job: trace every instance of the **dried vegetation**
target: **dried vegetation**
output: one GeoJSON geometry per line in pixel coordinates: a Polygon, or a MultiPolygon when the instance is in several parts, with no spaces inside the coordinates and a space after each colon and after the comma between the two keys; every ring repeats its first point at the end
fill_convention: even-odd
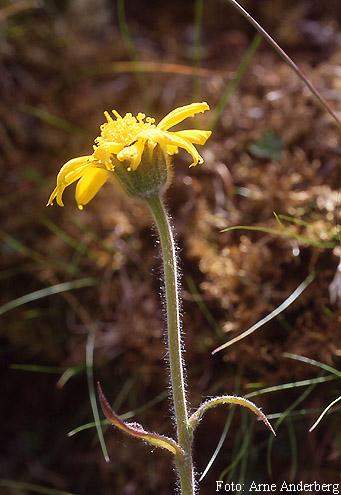
{"type": "MultiPolygon", "coordinates": [[[[65,208],[44,208],[58,168],[70,157],[88,153],[106,109],[149,113],[160,117],[174,107],[193,101],[192,51],[194,34],[193,3],[171,2],[127,2],[126,16],[138,59],[146,63],[146,71],[137,72],[129,57],[129,44],[120,31],[114,3],[83,1],[6,2],[0,11],[1,58],[0,63],[0,140],[3,162],[0,172],[2,288],[0,304],[59,283],[93,276],[95,285],[24,304],[2,316],[3,404],[0,468],[3,477],[78,493],[169,493],[174,478],[165,453],[153,453],[112,430],[105,435],[113,462],[105,466],[92,429],[67,440],[67,431],[92,420],[84,367],[59,390],[54,387],[60,375],[13,369],[13,365],[83,367],[89,320],[96,323],[95,372],[119,413],[135,410],[162,394],[167,384],[164,369],[163,317],[159,296],[157,248],[146,207],[119,196],[108,185],[83,212],[77,212],[72,192],[65,192],[65,208]]],[[[338,369],[340,365],[340,309],[328,292],[339,260],[340,167],[340,136],[334,122],[280,58],[263,42],[228,104],[204,152],[205,164],[189,171],[185,153],[176,157],[174,181],[167,197],[178,236],[182,272],[184,333],[192,405],[198,405],[204,395],[251,391],[250,383],[263,387],[319,377],[321,369],[282,356],[284,351],[306,356],[338,369]],[[242,332],[277,307],[314,270],[317,277],[285,313],[234,346],[212,357],[211,350],[242,332]],[[220,232],[233,226],[249,226],[276,230],[278,234],[244,229],[220,232]],[[291,235],[279,225],[272,212],[295,219],[282,220],[291,235]]],[[[340,112],[340,36],[337,22],[338,2],[276,1],[244,2],[285,48],[335,109],[340,112]]],[[[272,451],[273,481],[295,479],[328,483],[339,480],[340,446],[339,412],[332,413],[311,435],[307,431],[321,410],[341,393],[336,380],[317,386],[296,409],[316,410],[290,419],[280,427],[272,451]]],[[[254,32],[224,1],[205,3],[199,96],[214,109],[240,62],[254,32]]],[[[212,492],[215,481],[237,453],[245,437],[246,419],[237,414],[219,457],[202,484],[202,495],[212,492]]],[[[210,413],[200,427],[195,445],[197,469],[202,472],[221,435],[227,411],[223,408],[210,413]]],[[[265,451],[268,433],[248,418],[248,431],[254,440],[243,479],[268,481],[265,451]]],[[[170,435],[172,430],[167,401],[161,400],[135,417],[149,428],[170,435]]],[[[268,413],[284,412],[302,393],[301,387],[253,398],[268,413]]],[[[244,470],[238,465],[234,480],[244,470]]]]}

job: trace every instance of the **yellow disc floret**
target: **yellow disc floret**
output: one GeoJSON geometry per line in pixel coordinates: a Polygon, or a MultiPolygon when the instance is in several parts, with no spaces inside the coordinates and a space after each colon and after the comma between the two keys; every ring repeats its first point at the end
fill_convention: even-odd
{"type": "Polygon", "coordinates": [[[108,112],[103,112],[108,122],[101,125],[101,135],[95,139],[95,143],[99,146],[109,142],[120,144],[122,147],[131,145],[136,139],[140,132],[147,129],[156,127],[152,123],[156,120],[149,117],[146,118],[146,122],[142,121],[145,119],[145,114],[139,113],[135,118],[131,113],[127,113],[123,118],[116,111],[112,111],[116,118],[114,121],[108,112]]]}

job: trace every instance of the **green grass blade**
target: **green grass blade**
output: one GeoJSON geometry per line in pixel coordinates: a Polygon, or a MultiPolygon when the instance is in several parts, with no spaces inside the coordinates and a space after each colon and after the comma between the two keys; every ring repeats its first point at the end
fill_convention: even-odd
{"type": "Polygon", "coordinates": [[[232,408],[229,412],[226,420],[224,428],[218,443],[215,450],[212,455],[204,470],[199,479],[199,483],[203,480],[213,464],[219,453],[222,447],[225,440],[230,427],[235,409],[236,408],[232,408]]]}
{"type": "Polygon", "coordinates": [[[334,248],[336,244],[336,241],[335,243],[321,242],[320,240],[310,239],[306,237],[302,236],[301,236],[290,231],[281,221],[278,215],[274,212],[273,213],[278,223],[283,230],[288,233],[289,236],[296,239],[301,242],[312,246],[324,248],[334,248]]]}
{"type": "MultiPolygon", "coordinates": [[[[275,424],[275,426],[277,432],[280,425],[298,405],[304,401],[309,395],[315,387],[316,387],[317,383],[310,379],[310,386],[287,408],[282,414],[275,424]]],[[[270,475],[272,475],[271,458],[271,454],[273,443],[273,437],[270,437],[268,444],[267,455],[267,461],[268,471],[270,475]]]]}
{"type": "Polygon", "coordinates": [[[239,84],[245,72],[258,48],[262,40],[261,35],[256,35],[252,41],[233,78],[231,82],[230,82],[214,110],[212,117],[207,125],[207,129],[212,130],[214,129],[229,101],[239,84]]]}
{"type": "Polygon", "coordinates": [[[308,358],[307,357],[285,352],[283,355],[285,357],[306,363],[320,368],[325,371],[329,372],[335,375],[340,378],[341,378],[341,372],[330,366],[315,360],[308,358]]]}
{"type": "Polygon", "coordinates": [[[84,365],[79,365],[72,368],[69,368],[65,370],[65,371],[60,377],[56,384],[57,388],[60,389],[66,384],[68,380],[77,374],[84,369],[84,365]]]}
{"type": "Polygon", "coordinates": [[[109,457],[105,443],[100,420],[96,397],[93,372],[93,358],[95,339],[96,333],[94,328],[90,328],[89,330],[86,347],[86,361],[87,379],[89,392],[90,402],[97,432],[98,437],[104,457],[106,462],[110,461],[109,457]]]}
{"type": "Polygon", "coordinates": [[[33,116],[46,123],[69,134],[80,136],[80,135],[84,135],[87,133],[82,129],[73,124],[63,119],[44,110],[25,104],[26,105],[22,105],[21,109],[28,114],[33,116]]]}
{"type": "Polygon", "coordinates": [[[241,5],[235,0],[226,0],[241,13],[270,44],[276,51],[292,69],[296,74],[304,83],[309,89],[313,95],[317,98],[320,103],[325,109],[333,118],[338,125],[341,126],[341,122],[328,103],[311,82],[301,71],[299,68],[284,51],[273,39],[241,5]]]}
{"type": "Polygon", "coordinates": [[[0,486],[7,487],[14,490],[24,490],[32,492],[41,494],[50,495],[74,495],[72,493],[60,490],[58,490],[34,484],[29,483],[21,482],[5,479],[0,479],[0,486]]]}
{"type": "Polygon", "coordinates": [[[312,432],[320,422],[324,416],[329,410],[331,408],[339,401],[341,400],[341,396],[340,396],[329,404],[320,415],[316,421],[309,430],[309,432],[312,432]]]}
{"type": "Polygon", "coordinates": [[[200,294],[198,290],[192,277],[188,276],[186,280],[188,286],[191,294],[194,300],[198,306],[204,317],[209,324],[221,338],[224,334],[224,333],[205,303],[200,294]]]}
{"type": "Polygon", "coordinates": [[[200,101],[200,81],[199,72],[201,60],[202,47],[201,46],[202,21],[203,17],[203,0],[195,0],[195,14],[194,25],[195,25],[193,53],[193,60],[194,74],[193,85],[193,101],[200,101]]]}
{"type": "MultiPolygon", "coordinates": [[[[130,57],[132,61],[137,63],[139,61],[132,36],[126,19],[125,8],[125,0],[117,0],[117,12],[119,27],[120,31],[125,43],[130,57]]],[[[144,73],[140,70],[136,70],[136,74],[140,88],[144,103],[148,112],[152,111],[151,110],[150,103],[150,97],[148,87],[148,82],[144,73]]]]}
{"type": "MultiPolygon", "coordinates": [[[[293,418],[303,416],[310,416],[314,414],[318,414],[320,411],[320,409],[313,408],[307,409],[304,408],[296,411],[292,411],[288,416],[293,418]]],[[[272,420],[280,418],[282,414],[282,412],[278,413],[268,414],[267,417],[270,420],[272,420]]]]}
{"type": "Polygon", "coordinates": [[[242,412],[242,425],[243,431],[240,439],[236,439],[235,445],[237,445],[237,453],[233,455],[233,459],[232,463],[227,466],[224,471],[220,474],[219,479],[223,479],[229,472],[233,473],[233,472],[242,460],[248,449],[250,445],[253,434],[254,423],[247,428],[247,417],[242,412]]]}
{"type": "Polygon", "coordinates": [[[53,295],[75,289],[92,286],[96,284],[96,280],[93,278],[86,278],[82,279],[59,284],[53,285],[49,287],[30,293],[16,299],[12,300],[0,307],[0,315],[4,314],[9,311],[25,304],[31,302],[53,295]]]}
{"type": "MultiPolygon", "coordinates": [[[[60,228],[53,222],[49,219],[45,217],[42,221],[43,225],[45,225],[50,232],[51,232],[57,237],[63,240],[63,242],[71,247],[75,250],[76,250],[80,249],[80,242],[72,237],[64,230],[60,228]]],[[[87,246],[82,246],[81,249],[85,250],[87,249],[87,246]]]]}
{"type": "MultiPolygon", "coordinates": [[[[67,436],[70,437],[74,436],[74,435],[86,430],[90,429],[95,428],[97,424],[94,422],[91,422],[87,423],[75,428],[72,430],[68,432],[67,436]]],[[[103,420],[100,420],[99,424],[102,426],[110,425],[111,424],[109,420],[107,419],[103,420]]]]}
{"type": "MultiPolygon", "coordinates": [[[[252,445],[252,442],[254,438],[254,434],[251,438],[250,436],[250,441],[248,445],[246,446],[241,459],[239,469],[238,480],[239,484],[244,482],[247,471],[247,467],[250,461],[250,457],[252,445]]],[[[248,425],[247,424],[246,429],[247,430],[248,429],[248,425]]],[[[241,490],[239,493],[243,492],[241,490]]]]}
{"type": "Polygon", "coordinates": [[[58,389],[62,388],[69,379],[74,376],[80,372],[84,370],[84,365],[79,365],[72,367],[68,367],[46,366],[42,365],[20,364],[12,364],[9,369],[33,372],[52,374],[61,374],[61,375],[56,384],[58,389]]]}
{"type": "Polygon", "coordinates": [[[306,227],[308,227],[311,225],[307,222],[303,221],[303,220],[292,217],[285,215],[281,215],[283,214],[279,215],[278,214],[278,218],[288,221],[292,223],[306,227]]]}
{"type": "Polygon", "coordinates": [[[295,432],[290,415],[288,415],[286,424],[288,432],[289,438],[290,447],[291,455],[291,465],[290,474],[289,478],[291,482],[293,482],[295,478],[297,473],[298,459],[298,454],[297,441],[295,432]]]}
{"type": "MultiPolygon", "coordinates": [[[[64,271],[68,270],[68,265],[62,260],[56,258],[51,255],[49,256],[29,248],[23,244],[20,240],[12,236],[6,232],[1,232],[3,240],[2,241],[5,247],[24,256],[45,267],[56,267],[64,271]]],[[[69,269],[69,272],[74,276],[79,276],[81,275],[77,267],[73,267],[76,269],[69,269]]]]}
{"type": "MultiPolygon", "coordinates": [[[[213,454],[200,477],[199,482],[202,481],[210,469],[219,453],[222,447],[224,441],[226,437],[236,408],[231,408],[228,413],[225,424],[224,428],[219,441],[215,450],[213,454]]],[[[238,372],[236,376],[236,384],[234,392],[239,394],[241,378],[242,370],[239,366],[238,372]]]]}
{"type": "Polygon", "coordinates": [[[19,240],[6,232],[2,233],[1,231],[2,237],[2,241],[6,248],[23,255],[28,257],[36,262],[43,262],[48,259],[42,254],[31,249],[26,246],[19,240]]]}
{"type": "Polygon", "coordinates": [[[248,336],[256,330],[272,319],[277,316],[294,302],[301,294],[310,284],[315,278],[315,274],[311,273],[284,302],[264,318],[259,321],[254,325],[240,335],[231,340],[212,351],[212,355],[234,344],[244,338],[248,336]]]}
{"type": "Polygon", "coordinates": [[[245,395],[245,398],[250,398],[268,393],[289,389],[308,386],[335,380],[336,378],[333,376],[326,376],[324,377],[319,377],[311,379],[304,380],[296,382],[292,382],[274,386],[263,389],[249,393],[249,394],[245,395]]]}
{"type": "MultiPolygon", "coordinates": [[[[144,405],[139,407],[132,411],[130,411],[124,414],[120,415],[120,418],[125,421],[145,411],[164,400],[168,395],[167,391],[163,391],[144,405]]],[[[93,422],[91,422],[80,426],[69,432],[68,435],[70,437],[87,429],[93,428],[97,425],[93,422]]],[[[110,421],[106,419],[100,421],[100,425],[109,425],[110,421]]]]}
{"type": "Polygon", "coordinates": [[[63,372],[68,368],[65,367],[36,365],[20,364],[10,364],[10,369],[26,371],[53,374],[59,374],[63,372]]]}
{"type": "MultiPolygon", "coordinates": [[[[73,248],[75,252],[73,256],[77,255],[81,257],[86,256],[90,259],[97,261],[98,255],[89,247],[88,243],[81,238],[76,239],[72,237],[48,218],[43,218],[42,222],[55,236],[63,240],[63,242],[73,248]]],[[[77,225],[77,222],[73,220],[73,223],[77,225]]],[[[73,263],[70,264],[73,266],[73,263]]],[[[69,269],[69,271],[73,271],[69,269]]]]}
{"type": "MultiPolygon", "coordinates": [[[[281,237],[292,238],[296,239],[302,243],[304,243],[308,245],[325,249],[334,249],[337,243],[337,240],[329,242],[320,241],[319,239],[301,236],[292,232],[287,228],[283,224],[279,219],[279,218],[283,216],[278,216],[274,213],[277,220],[282,229],[283,230],[278,230],[271,228],[254,226],[250,226],[242,225],[229,227],[220,231],[221,233],[230,231],[235,230],[245,230],[261,232],[267,233],[281,237]]],[[[296,222],[299,223],[299,221],[296,222]]]]}

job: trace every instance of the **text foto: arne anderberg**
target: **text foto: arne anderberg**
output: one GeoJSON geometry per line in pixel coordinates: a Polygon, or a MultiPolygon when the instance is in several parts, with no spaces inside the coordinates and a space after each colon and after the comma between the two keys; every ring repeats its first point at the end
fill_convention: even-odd
{"type": "Polygon", "coordinates": [[[269,484],[265,483],[259,483],[253,482],[248,486],[244,483],[225,483],[222,481],[216,481],[216,492],[243,492],[243,491],[259,493],[274,492],[297,492],[310,493],[308,492],[317,493],[331,493],[336,495],[340,494],[340,483],[320,483],[316,482],[310,483],[303,483],[302,481],[295,483],[288,483],[284,481],[280,484],[273,483],[269,484]]]}

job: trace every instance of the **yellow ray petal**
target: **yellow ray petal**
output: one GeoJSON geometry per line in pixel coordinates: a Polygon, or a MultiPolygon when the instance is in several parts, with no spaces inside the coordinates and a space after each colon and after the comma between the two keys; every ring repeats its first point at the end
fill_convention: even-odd
{"type": "Polygon", "coordinates": [[[146,139],[149,144],[152,148],[158,143],[163,149],[165,151],[170,154],[174,154],[178,153],[178,147],[175,145],[169,145],[170,141],[167,137],[165,132],[159,129],[155,128],[156,129],[146,129],[139,133],[139,138],[146,139]]]}
{"type": "Polygon", "coordinates": [[[83,156],[70,160],[64,164],[57,176],[57,185],[50,197],[48,201],[47,206],[52,205],[55,198],[59,206],[64,206],[62,199],[63,193],[66,187],[79,179],[83,175],[86,168],[91,166],[92,156],[83,156]]]}
{"type": "Polygon", "coordinates": [[[94,148],[93,158],[100,164],[105,166],[107,170],[113,170],[114,166],[111,160],[112,155],[116,155],[118,153],[123,149],[124,145],[120,143],[109,142],[109,143],[100,144],[100,145],[94,148]]]}
{"type": "Polygon", "coordinates": [[[109,155],[112,154],[117,154],[124,146],[125,145],[121,143],[111,142],[107,142],[103,144],[100,144],[94,151],[94,158],[97,160],[101,160],[103,156],[109,155]]]}
{"type": "MultiPolygon", "coordinates": [[[[46,206],[49,206],[53,205],[53,202],[57,195],[60,187],[56,186],[51,194],[47,203],[46,206]]],[[[59,198],[61,199],[59,203],[58,201],[59,206],[64,206],[62,199],[63,198],[59,198]]],[[[64,190],[66,186],[65,186],[63,190],[64,190]]]]}
{"type": "Polygon", "coordinates": [[[176,131],[175,134],[190,141],[191,143],[195,144],[204,145],[210,136],[212,132],[211,131],[197,130],[183,130],[181,131],[176,131]]]}
{"type": "Polygon", "coordinates": [[[165,140],[166,138],[166,133],[163,131],[159,129],[155,128],[149,128],[151,129],[146,129],[142,131],[137,135],[138,139],[148,140],[152,145],[160,144],[161,146],[165,146],[166,144],[165,140]]]}
{"type": "Polygon", "coordinates": [[[209,105],[205,102],[200,103],[195,103],[180,107],[172,111],[161,120],[157,126],[158,129],[163,130],[167,130],[171,127],[174,126],[185,119],[189,117],[193,117],[195,114],[209,110],[209,105]]]}
{"type": "Polygon", "coordinates": [[[143,152],[145,143],[145,139],[139,139],[135,144],[126,147],[121,150],[117,155],[118,160],[123,161],[128,161],[130,164],[129,168],[132,170],[136,170],[141,161],[141,157],[143,152]]]}
{"type": "Polygon", "coordinates": [[[92,159],[92,156],[83,156],[72,159],[65,163],[60,170],[57,176],[57,185],[61,185],[63,184],[68,185],[75,181],[74,177],[89,164],[92,159]]]}
{"type": "Polygon", "coordinates": [[[169,132],[163,131],[159,129],[149,129],[142,131],[139,135],[139,137],[142,137],[156,143],[160,144],[163,149],[171,154],[177,153],[177,147],[180,147],[186,150],[193,158],[193,162],[189,167],[195,166],[198,162],[201,163],[204,161],[193,145],[190,141],[180,136],[178,132],[169,132]]]}
{"type": "Polygon", "coordinates": [[[178,147],[173,145],[167,145],[166,148],[167,153],[171,155],[179,153],[178,152],[178,147]]]}
{"type": "Polygon", "coordinates": [[[109,177],[109,173],[107,170],[98,168],[89,168],[81,179],[77,183],[75,196],[79,208],[82,209],[84,205],[88,203],[94,197],[98,191],[104,184],[109,177]]]}
{"type": "MultiPolygon", "coordinates": [[[[191,155],[194,160],[190,167],[197,165],[197,163],[203,163],[203,159],[196,149],[194,145],[188,140],[178,135],[178,133],[164,132],[165,138],[165,143],[167,146],[175,146],[180,147],[184,149],[191,155]]],[[[171,147],[171,153],[173,152],[171,147]]]]}

